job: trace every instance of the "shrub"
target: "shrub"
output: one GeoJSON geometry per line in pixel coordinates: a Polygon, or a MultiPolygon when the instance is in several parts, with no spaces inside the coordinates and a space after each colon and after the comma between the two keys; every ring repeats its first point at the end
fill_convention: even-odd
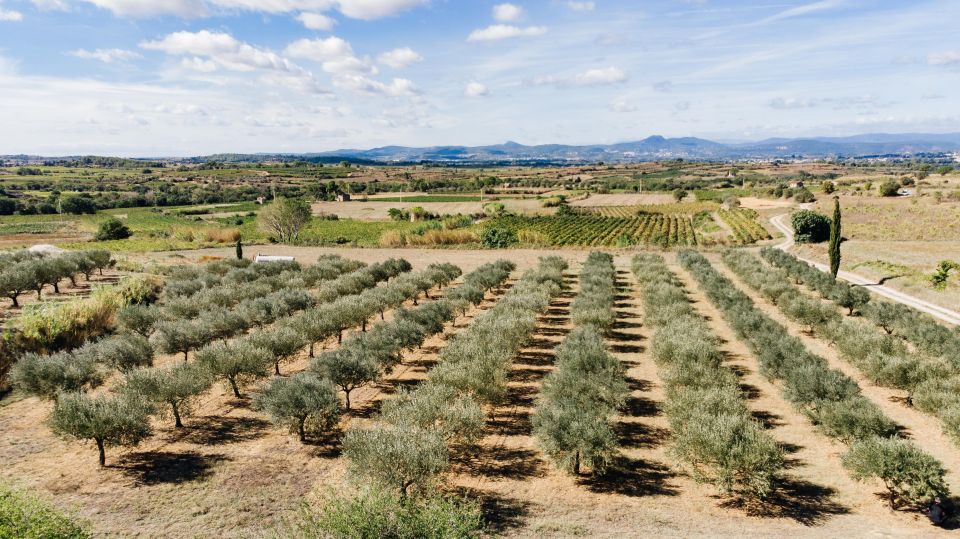
{"type": "Polygon", "coordinates": [[[506,248],[518,242],[516,234],[511,230],[506,228],[492,227],[487,229],[482,233],[481,242],[485,248],[498,249],[506,248]]]}
{"type": "Polygon", "coordinates": [[[481,536],[481,511],[477,503],[450,497],[435,495],[416,499],[404,497],[377,489],[367,489],[360,494],[352,497],[329,495],[319,510],[304,508],[289,535],[305,538],[346,539],[411,539],[415,538],[432,539],[457,539],[481,536]]]}
{"type": "Polygon", "coordinates": [[[424,493],[433,484],[437,476],[449,468],[449,459],[447,447],[442,436],[438,433],[422,429],[377,424],[366,428],[351,428],[343,439],[343,451],[349,462],[349,471],[356,477],[370,481],[405,496],[413,489],[424,493]]]}
{"type": "Polygon", "coordinates": [[[334,425],[339,415],[340,404],[334,386],[329,380],[321,379],[310,373],[300,373],[289,378],[274,378],[255,399],[255,406],[268,414],[275,423],[285,426],[298,433],[301,442],[306,441],[307,421],[311,420],[311,425],[323,431],[334,425]]]}
{"type": "Polygon", "coordinates": [[[132,234],[129,228],[118,219],[111,218],[101,223],[94,237],[96,241],[120,240],[129,238],[132,234]]]}
{"type": "Polygon", "coordinates": [[[88,343],[74,351],[76,357],[88,356],[91,361],[96,361],[123,372],[127,372],[135,368],[141,367],[152,366],[153,362],[154,351],[148,340],[140,336],[119,335],[105,338],[99,341],[88,343]]]}
{"type": "Polygon", "coordinates": [[[103,376],[92,357],[77,357],[70,353],[62,352],[47,356],[29,353],[19,359],[13,366],[10,372],[10,378],[13,385],[30,394],[46,399],[56,399],[61,392],[74,392],[99,386],[103,381],[103,376]]]}
{"type": "Polygon", "coordinates": [[[197,362],[205,367],[214,377],[219,378],[227,382],[236,398],[242,398],[240,389],[256,380],[269,376],[269,368],[274,362],[268,350],[258,348],[247,342],[241,342],[234,344],[216,343],[207,346],[197,351],[196,356],[197,362]]]}
{"type": "Polygon", "coordinates": [[[800,210],[793,213],[791,217],[792,224],[795,235],[795,240],[799,243],[819,243],[825,241],[829,238],[830,228],[830,222],[828,218],[816,212],[809,210],[800,210]]]}
{"type": "Polygon", "coordinates": [[[482,437],[485,423],[485,416],[479,403],[469,396],[459,394],[449,386],[427,382],[411,391],[401,391],[395,397],[384,402],[381,413],[380,419],[399,428],[412,428],[431,429],[441,434],[447,442],[473,442],[482,437]]]}
{"type": "Polygon", "coordinates": [[[50,426],[54,433],[62,436],[94,441],[99,449],[99,466],[105,466],[105,448],[111,446],[134,446],[151,434],[148,415],[151,410],[137,399],[129,396],[92,396],[82,393],[62,393],[57,400],[49,421],[50,426]]]}
{"type": "Polygon", "coordinates": [[[945,471],[938,461],[911,442],[896,438],[887,439],[874,437],[858,442],[851,447],[848,453],[843,456],[843,464],[851,473],[854,478],[861,481],[872,478],[881,479],[888,492],[888,500],[891,507],[895,509],[904,503],[919,505],[930,501],[936,496],[946,496],[948,490],[944,480],[945,471]]]}
{"type": "Polygon", "coordinates": [[[810,190],[805,188],[801,188],[796,191],[794,195],[794,200],[799,203],[811,203],[816,201],[816,197],[810,190]]]}
{"type": "Polygon", "coordinates": [[[143,305],[129,305],[117,311],[116,318],[119,328],[123,331],[141,336],[147,338],[151,335],[155,324],[162,319],[162,314],[159,308],[143,305]]]}
{"type": "Polygon", "coordinates": [[[48,503],[22,490],[12,487],[4,482],[0,482],[0,537],[7,539],[21,538],[32,539],[86,539],[92,536],[86,531],[86,526],[79,523],[73,518],[61,512],[48,503]]]}
{"type": "Polygon", "coordinates": [[[899,195],[900,184],[895,180],[891,179],[883,182],[879,185],[878,190],[879,195],[883,197],[895,197],[899,195]]]}

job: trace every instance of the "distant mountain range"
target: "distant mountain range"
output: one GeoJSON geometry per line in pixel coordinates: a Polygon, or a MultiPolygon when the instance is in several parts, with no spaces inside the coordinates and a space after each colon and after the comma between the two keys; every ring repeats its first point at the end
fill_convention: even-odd
{"type": "MultiPolygon", "coordinates": [[[[369,149],[344,149],[326,152],[293,154],[286,153],[220,154],[183,159],[154,157],[146,160],[202,163],[214,161],[237,163],[276,160],[303,160],[326,163],[347,160],[358,163],[379,164],[437,163],[467,165],[498,164],[568,164],[601,162],[616,163],[675,159],[702,160],[746,160],[942,156],[960,153],[960,133],[940,134],[867,134],[844,137],[772,138],[754,142],[722,143],[694,137],[670,138],[651,136],[639,141],[597,145],[569,145],[553,144],[529,146],[513,142],[484,146],[444,146],[422,147],[388,146],[369,149]]],[[[48,158],[36,156],[0,156],[6,162],[38,162],[54,160],[76,160],[80,157],[48,158]]]]}

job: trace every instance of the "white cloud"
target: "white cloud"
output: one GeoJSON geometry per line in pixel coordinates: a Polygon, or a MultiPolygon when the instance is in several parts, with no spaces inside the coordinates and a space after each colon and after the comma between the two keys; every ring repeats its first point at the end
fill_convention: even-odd
{"type": "Polygon", "coordinates": [[[330,31],[337,22],[332,18],[322,14],[305,12],[297,16],[297,20],[301,22],[307,29],[313,30],[330,31]]]}
{"type": "Polygon", "coordinates": [[[816,103],[807,100],[795,98],[788,98],[778,97],[769,101],[768,105],[772,108],[781,110],[794,109],[808,108],[816,106],[816,103]]]}
{"type": "Polygon", "coordinates": [[[627,74],[620,68],[613,66],[602,68],[593,68],[572,76],[548,76],[535,78],[530,82],[534,85],[579,86],[592,86],[609,85],[621,83],[627,81],[627,74]]]}
{"type": "Polygon", "coordinates": [[[210,60],[204,60],[203,58],[195,57],[181,59],[180,66],[188,70],[203,73],[210,73],[217,70],[217,64],[210,60]]]}
{"type": "Polygon", "coordinates": [[[339,11],[346,16],[352,18],[365,20],[369,20],[387,17],[411,9],[424,5],[429,0],[338,0],[339,11]]]}
{"type": "Polygon", "coordinates": [[[395,69],[400,69],[405,68],[414,63],[422,61],[424,58],[409,47],[398,48],[381,54],[377,57],[377,62],[395,69]]]}
{"type": "Polygon", "coordinates": [[[334,84],[339,87],[353,92],[374,95],[381,95],[391,97],[413,96],[418,94],[419,90],[413,82],[408,79],[398,78],[393,78],[390,84],[386,84],[361,75],[351,74],[343,74],[334,78],[334,84]]]}
{"type": "Polygon", "coordinates": [[[927,60],[928,64],[933,65],[951,65],[960,63],[960,50],[954,50],[952,51],[948,51],[937,53],[932,53],[928,55],[927,60]]]}
{"type": "Polygon", "coordinates": [[[115,48],[109,49],[96,49],[91,51],[82,49],[75,50],[68,53],[70,55],[81,59],[96,60],[106,63],[120,62],[132,60],[143,57],[140,54],[133,51],[115,48]]]}
{"type": "Polygon", "coordinates": [[[23,16],[20,12],[13,10],[6,10],[0,7],[0,22],[18,22],[23,20],[23,16]]]}
{"type": "Polygon", "coordinates": [[[490,94],[489,90],[486,85],[483,84],[476,81],[472,81],[465,87],[464,95],[471,98],[484,97],[488,96],[490,94]]]}
{"type": "Polygon", "coordinates": [[[322,69],[329,73],[377,73],[376,69],[369,58],[359,58],[355,56],[352,47],[347,41],[335,36],[326,38],[302,39],[291,43],[285,50],[285,54],[292,57],[305,59],[321,63],[322,69]]]}
{"type": "Polygon", "coordinates": [[[166,0],[162,1],[150,0],[83,0],[98,7],[111,11],[114,15],[135,18],[143,18],[170,14],[185,18],[191,18],[207,16],[209,12],[205,4],[200,0],[166,0]]]}
{"type": "Polygon", "coordinates": [[[591,1],[567,1],[566,6],[570,9],[576,11],[591,11],[595,9],[595,2],[591,1]]]}
{"type": "Polygon", "coordinates": [[[495,20],[502,22],[513,22],[521,20],[523,17],[523,9],[519,6],[509,3],[505,3],[501,4],[493,5],[493,16],[495,20]]]}
{"type": "Polygon", "coordinates": [[[211,4],[221,8],[271,13],[287,13],[295,11],[324,11],[333,8],[336,3],[330,0],[208,0],[211,4]]]}
{"type": "Polygon", "coordinates": [[[639,108],[637,106],[629,102],[623,98],[618,98],[611,101],[608,106],[611,111],[622,113],[636,112],[639,108]]]}
{"type": "Polygon", "coordinates": [[[45,11],[55,10],[64,11],[68,10],[69,6],[66,0],[31,0],[33,4],[37,9],[45,11]]]}
{"type": "Polygon", "coordinates": [[[467,41],[474,42],[496,41],[506,39],[525,37],[534,37],[543,35],[547,32],[547,28],[543,26],[536,26],[520,27],[509,25],[498,24],[482,29],[475,30],[469,34],[467,41]]]}

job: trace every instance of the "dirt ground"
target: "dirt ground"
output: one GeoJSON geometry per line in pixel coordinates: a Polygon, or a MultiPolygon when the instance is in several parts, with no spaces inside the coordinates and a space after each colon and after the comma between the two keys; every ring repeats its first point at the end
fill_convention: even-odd
{"type": "MultiPolygon", "coordinates": [[[[483,213],[483,207],[487,202],[389,202],[371,200],[367,201],[333,202],[313,202],[312,207],[314,214],[334,214],[340,217],[361,220],[390,220],[388,212],[390,208],[408,209],[414,207],[421,207],[432,213],[441,215],[454,214],[470,215],[483,213]]],[[[541,207],[540,201],[533,199],[503,199],[495,201],[503,204],[511,212],[521,214],[551,214],[555,209],[541,207]]]]}
{"type": "MultiPolygon", "coordinates": [[[[788,452],[789,469],[777,495],[761,507],[741,507],[691,479],[685,471],[672,465],[669,425],[661,411],[664,389],[649,351],[651,331],[644,323],[644,306],[629,268],[629,253],[616,255],[620,292],[617,299],[618,322],[608,341],[611,352],[625,364],[632,395],[616,427],[623,453],[610,473],[602,477],[572,477],[555,470],[532,438],[530,418],[542,378],[552,369],[555,347],[571,329],[569,306],[578,289],[575,279],[587,252],[559,252],[574,262],[567,276],[571,286],[539,317],[536,335],[518,355],[512,369],[507,400],[490,411],[486,436],[475,451],[455,453],[448,483],[456,490],[478,497],[493,533],[512,537],[718,537],[929,537],[938,535],[918,513],[889,511],[880,496],[881,485],[855,483],[840,466],[841,445],[821,435],[781,397],[781,389],[758,374],[758,363],[670,253],[666,261],[687,287],[693,305],[722,340],[729,367],[739,374],[750,408],[788,452]]],[[[51,406],[29,397],[0,401],[0,474],[28,485],[94,522],[98,535],[146,537],[258,537],[267,534],[307,496],[348,485],[338,440],[343,428],[354,422],[368,421],[384,399],[401,387],[423,380],[448,338],[497,299],[489,295],[484,304],[427,342],[422,350],[406,353],[404,363],[377,384],[353,392],[354,409],[335,432],[304,445],[251,409],[250,397],[237,400],[217,385],[179,433],[166,422],[157,422],[155,436],[137,448],[108,450],[108,468],[97,469],[95,451],[91,445],[56,439],[42,423],[51,406]]],[[[296,248],[277,247],[277,254],[293,254],[306,263],[325,253],[338,253],[367,262],[402,255],[418,268],[432,262],[451,261],[467,271],[504,255],[519,264],[519,271],[536,265],[538,256],[558,251],[515,250],[479,251],[296,248]]],[[[920,444],[944,460],[954,486],[960,469],[960,449],[944,444],[935,419],[916,415],[857,377],[869,398],[876,399],[920,444]]],[[[232,248],[148,256],[167,262],[181,263],[216,253],[231,257],[232,248]]],[[[837,363],[824,342],[802,335],[810,349],[837,363]]],[[[306,366],[305,356],[283,367],[285,375],[306,366]]],[[[764,310],[774,310],[743,286],[764,310]]],[[[710,255],[718,269],[725,271],[717,256],[710,255]]]]}
{"type": "Polygon", "coordinates": [[[588,197],[569,202],[571,206],[626,206],[648,204],[663,204],[675,202],[671,194],[645,194],[617,193],[615,194],[592,194],[588,197]]]}

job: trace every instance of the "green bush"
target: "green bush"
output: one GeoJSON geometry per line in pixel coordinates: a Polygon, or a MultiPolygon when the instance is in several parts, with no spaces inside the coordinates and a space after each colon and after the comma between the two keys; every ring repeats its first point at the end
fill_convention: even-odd
{"type": "Polygon", "coordinates": [[[116,218],[112,218],[102,223],[101,223],[94,238],[97,241],[122,240],[130,237],[132,233],[129,228],[116,218]]]}
{"type": "Polygon", "coordinates": [[[69,516],[54,508],[49,503],[0,481],[0,539],[84,539],[90,537],[84,526],[69,516]]]}
{"type": "Polygon", "coordinates": [[[883,182],[879,185],[878,189],[878,193],[883,197],[895,197],[899,195],[900,184],[895,180],[891,179],[883,182]]]}
{"type": "Polygon", "coordinates": [[[349,539],[458,539],[479,536],[481,531],[481,511],[476,503],[449,497],[433,496],[420,499],[404,498],[392,493],[372,489],[352,497],[329,495],[318,511],[305,506],[289,535],[302,538],[349,539]]]}
{"type": "Polygon", "coordinates": [[[825,241],[829,238],[830,228],[830,222],[828,218],[812,210],[800,210],[792,213],[791,220],[795,236],[795,241],[799,243],[819,243],[825,241]]]}
{"type": "Polygon", "coordinates": [[[485,230],[481,237],[481,241],[484,247],[493,249],[506,248],[517,243],[518,240],[516,235],[511,229],[494,227],[485,230]]]}
{"type": "Polygon", "coordinates": [[[920,505],[930,501],[935,497],[948,495],[948,489],[944,481],[945,472],[941,464],[934,458],[909,441],[896,438],[878,438],[874,437],[858,442],[851,447],[848,453],[843,456],[843,464],[856,480],[880,479],[886,487],[891,508],[896,508],[904,504],[920,505]]]}

